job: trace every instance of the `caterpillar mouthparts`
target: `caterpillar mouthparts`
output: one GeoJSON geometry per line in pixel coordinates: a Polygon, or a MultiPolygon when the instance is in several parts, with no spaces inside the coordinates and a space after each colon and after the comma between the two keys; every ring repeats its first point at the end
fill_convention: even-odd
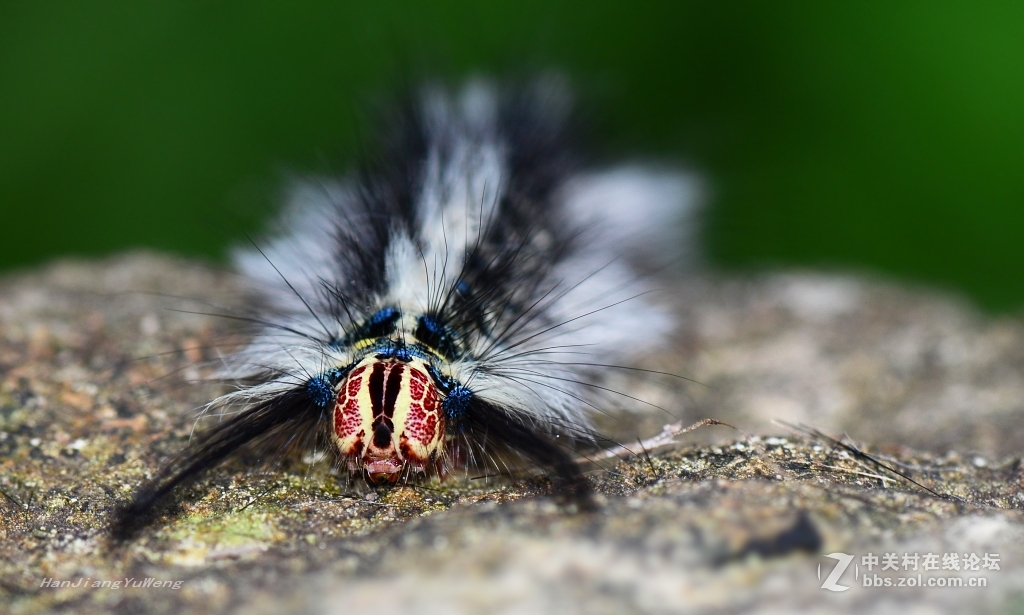
{"type": "Polygon", "coordinates": [[[590,488],[575,460],[575,448],[598,443],[590,415],[635,399],[598,384],[620,362],[658,346],[674,326],[671,316],[651,301],[649,283],[628,264],[643,256],[671,252],[696,195],[694,182],[681,174],[632,165],[596,170],[584,165],[569,94],[560,80],[542,79],[509,87],[474,79],[455,92],[429,85],[385,114],[377,146],[348,177],[300,180],[292,188],[276,233],[234,256],[238,270],[252,282],[254,307],[231,316],[254,325],[248,345],[226,358],[217,375],[238,388],[208,403],[203,412],[222,416],[217,425],[197,432],[188,446],[136,492],[114,517],[113,534],[124,539],[149,522],[155,508],[177,488],[244,450],[270,462],[292,448],[331,442],[340,465],[374,483],[395,483],[422,475],[515,462],[529,463],[554,476],[565,492],[585,500],[590,488]]]}

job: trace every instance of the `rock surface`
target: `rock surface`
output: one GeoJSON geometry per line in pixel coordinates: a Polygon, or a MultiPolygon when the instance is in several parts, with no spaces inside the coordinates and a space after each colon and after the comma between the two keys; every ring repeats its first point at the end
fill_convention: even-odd
{"type": "Polygon", "coordinates": [[[140,253],[94,263],[68,262],[0,279],[0,611],[15,613],[305,612],[309,613],[397,612],[401,613],[846,612],[1006,612],[1024,605],[1024,499],[1019,454],[1024,438],[1024,325],[1019,318],[989,319],[951,298],[859,278],[792,273],[740,278],[697,276],[673,283],[667,296],[684,320],[669,350],[649,353],[638,366],[698,381],[625,370],[609,386],[662,407],[628,417],[613,411],[601,427],[640,454],[602,460],[590,471],[601,507],[594,513],[577,513],[550,497],[543,477],[490,478],[456,477],[389,489],[350,484],[324,459],[287,460],[274,469],[249,471],[240,463],[223,466],[183,493],[175,506],[134,542],[116,549],[105,537],[109,511],[188,440],[198,407],[223,389],[200,383],[220,351],[241,340],[231,320],[200,314],[245,300],[234,275],[193,263],[140,253]],[[708,416],[739,428],[709,427],[680,437],[680,444],[649,451],[628,444],[657,433],[665,422],[691,422],[708,416]],[[864,579],[918,578],[985,578],[985,588],[864,587],[864,579]],[[838,582],[851,588],[841,593],[820,589],[837,562],[829,553],[849,553],[854,559],[838,582]],[[881,570],[887,553],[896,553],[898,570],[881,570]],[[928,553],[938,556],[939,570],[924,569],[928,553]],[[869,572],[863,560],[870,552],[880,560],[869,572]]]}

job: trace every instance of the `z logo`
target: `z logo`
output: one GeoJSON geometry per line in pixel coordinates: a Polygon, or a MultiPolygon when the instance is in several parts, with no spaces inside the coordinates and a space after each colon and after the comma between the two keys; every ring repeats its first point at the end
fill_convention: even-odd
{"type": "MultiPolygon", "coordinates": [[[[853,560],[853,556],[844,553],[837,552],[824,555],[829,558],[837,560],[838,562],[821,586],[820,588],[835,592],[840,592],[848,590],[850,586],[839,585],[837,582],[853,560]]],[[[818,579],[821,580],[821,565],[819,562],[818,569],[818,579]]]]}

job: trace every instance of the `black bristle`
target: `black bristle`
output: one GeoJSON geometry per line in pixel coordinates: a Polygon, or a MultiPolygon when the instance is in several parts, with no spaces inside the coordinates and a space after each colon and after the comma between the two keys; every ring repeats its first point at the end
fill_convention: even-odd
{"type": "Polygon", "coordinates": [[[528,417],[524,417],[509,409],[504,409],[474,398],[468,405],[461,420],[463,430],[470,440],[479,442],[490,451],[499,455],[510,452],[520,456],[554,476],[556,493],[568,499],[582,510],[591,510],[595,508],[592,486],[583,473],[567,443],[573,438],[562,435],[563,444],[555,441],[554,434],[547,435],[544,429],[528,417]]]}
{"type": "Polygon", "coordinates": [[[155,510],[175,488],[194,480],[207,471],[217,466],[244,447],[255,445],[273,455],[279,455],[283,438],[314,428],[321,420],[321,410],[312,403],[304,390],[295,390],[247,409],[198,434],[186,449],[161,470],[158,475],[136,491],[131,501],[116,510],[111,528],[111,534],[117,540],[128,540],[151,521],[155,510]]]}

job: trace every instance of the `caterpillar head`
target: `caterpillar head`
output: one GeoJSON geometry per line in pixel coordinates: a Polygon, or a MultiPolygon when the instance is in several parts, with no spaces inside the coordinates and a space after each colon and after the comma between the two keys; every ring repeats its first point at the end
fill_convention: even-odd
{"type": "Polygon", "coordinates": [[[360,361],[339,384],[333,414],[333,437],[339,450],[348,460],[350,469],[357,470],[361,467],[373,482],[387,481],[395,482],[407,465],[414,471],[423,472],[436,461],[445,433],[445,416],[441,409],[442,395],[430,375],[427,364],[418,357],[384,357],[375,354],[360,361]]]}
{"type": "MultiPolygon", "coordinates": [[[[441,358],[422,343],[407,344],[388,336],[356,342],[367,354],[346,367],[312,379],[307,386],[310,395],[319,406],[332,407],[332,438],[342,456],[347,460],[350,471],[364,471],[371,482],[396,482],[405,471],[426,472],[437,468],[443,455],[448,427],[456,424],[472,396],[470,390],[440,373],[434,364],[441,358]]],[[[380,314],[387,312],[390,327],[398,318],[397,311],[383,310],[370,319],[370,324],[382,320],[380,314]]]]}

